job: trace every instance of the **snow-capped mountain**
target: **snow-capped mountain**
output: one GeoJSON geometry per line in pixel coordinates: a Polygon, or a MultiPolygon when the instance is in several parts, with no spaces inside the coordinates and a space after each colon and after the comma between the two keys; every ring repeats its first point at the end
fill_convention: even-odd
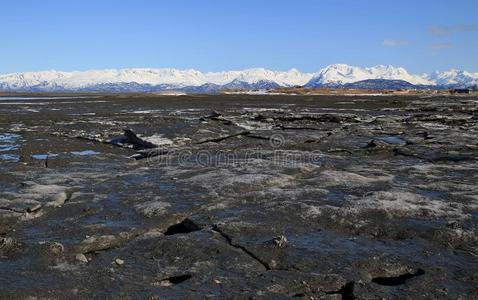
{"type": "Polygon", "coordinates": [[[287,71],[273,71],[262,68],[248,69],[240,71],[212,72],[204,73],[193,69],[183,70],[166,68],[162,69],[133,68],[129,69],[113,69],[69,72],[51,71],[17,73],[0,75],[0,90],[7,91],[67,91],[134,92],[152,92],[170,90],[177,90],[195,92],[211,92],[226,89],[267,89],[279,87],[301,86],[312,87],[346,87],[354,83],[366,81],[368,85],[372,84],[371,80],[380,80],[380,86],[387,86],[387,81],[395,81],[394,87],[398,81],[403,81],[419,87],[428,86],[447,87],[458,86],[460,87],[478,85],[478,73],[453,70],[447,72],[419,75],[410,74],[404,68],[380,65],[375,67],[365,68],[350,66],[343,64],[335,64],[322,69],[316,73],[303,73],[295,69],[287,71]]]}
{"type": "Polygon", "coordinates": [[[475,86],[478,85],[478,73],[473,73],[465,71],[461,71],[452,69],[452,70],[445,72],[435,72],[428,76],[428,79],[438,85],[451,85],[463,87],[475,86]]]}
{"type": "Polygon", "coordinates": [[[221,85],[232,83],[233,81],[251,84],[257,83],[263,81],[268,81],[273,82],[281,86],[291,86],[304,85],[315,75],[312,73],[302,73],[295,68],[285,72],[273,71],[262,68],[256,68],[254,69],[248,69],[241,71],[220,72],[214,73],[212,72],[204,74],[205,83],[211,83],[221,85]]]}
{"type": "Polygon", "coordinates": [[[365,80],[383,79],[386,80],[402,80],[410,83],[414,85],[433,85],[435,84],[431,81],[418,75],[411,75],[403,68],[398,68],[391,66],[385,66],[381,65],[369,68],[363,68],[345,65],[346,64],[336,64],[327,67],[318,72],[311,81],[308,82],[306,86],[310,87],[325,86],[333,87],[365,80]]]}
{"type": "Polygon", "coordinates": [[[267,82],[280,86],[287,86],[304,85],[312,78],[314,74],[302,73],[295,69],[285,72],[272,71],[260,68],[240,71],[218,72],[204,73],[194,70],[160,69],[120,69],[96,70],[80,72],[64,72],[52,71],[19,73],[0,75],[0,89],[7,90],[42,90],[46,91],[53,90],[77,91],[107,87],[111,85],[129,85],[133,84],[146,86],[150,88],[155,87],[162,87],[162,89],[177,89],[207,85],[223,86],[233,83],[240,88],[239,82],[250,85],[267,82]]]}

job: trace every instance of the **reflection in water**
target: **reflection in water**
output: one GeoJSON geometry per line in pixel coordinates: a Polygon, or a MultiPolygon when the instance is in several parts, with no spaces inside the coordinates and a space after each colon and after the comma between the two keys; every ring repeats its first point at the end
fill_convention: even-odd
{"type": "Polygon", "coordinates": [[[33,158],[39,160],[46,160],[48,158],[56,157],[59,155],[57,154],[50,153],[48,154],[34,154],[30,156],[33,158]]]}
{"type": "Polygon", "coordinates": [[[101,153],[91,150],[85,150],[83,151],[74,151],[70,153],[77,156],[82,156],[97,155],[101,153]]]}
{"type": "Polygon", "coordinates": [[[7,161],[9,161],[18,162],[20,159],[19,155],[11,154],[0,154],[0,160],[7,161]]]}

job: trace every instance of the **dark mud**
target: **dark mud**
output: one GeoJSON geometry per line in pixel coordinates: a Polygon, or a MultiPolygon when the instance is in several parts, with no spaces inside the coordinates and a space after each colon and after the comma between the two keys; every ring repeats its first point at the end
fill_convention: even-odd
{"type": "Polygon", "coordinates": [[[0,100],[0,298],[152,298],[165,299],[188,298],[290,298],[327,299],[478,298],[478,195],[478,99],[462,97],[231,96],[144,97],[140,96],[102,96],[98,98],[0,100]]]}

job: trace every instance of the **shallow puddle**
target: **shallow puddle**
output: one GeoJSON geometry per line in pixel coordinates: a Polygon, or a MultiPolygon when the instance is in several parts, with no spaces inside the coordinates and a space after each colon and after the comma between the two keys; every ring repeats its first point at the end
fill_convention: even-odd
{"type": "Polygon", "coordinates": [[[72,151],[71,154],[77,156],[91,156],[98,155],[101,153],[93,150],[84,150],[82,151],[72,151]]]}

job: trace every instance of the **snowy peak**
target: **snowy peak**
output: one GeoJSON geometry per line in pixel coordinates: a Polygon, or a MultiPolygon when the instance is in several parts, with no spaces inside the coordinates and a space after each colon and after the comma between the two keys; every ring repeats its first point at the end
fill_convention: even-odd
{"type": "Polygon", "coordinates": [[[471,86],[478,85],[478,73],[474,73],[452,69],[452,70],[444,72],[435,72],[428,76],[427,77],[429,80],[434,82],[438,85],[454,85],[462,87],[467,87],[471,86]]]}
{"type": "Polygon", "coordinates": [[[351,66],[344,64],[335,64],[326,67],[315,73],[303,73],[296,69],[285,71],[275,71],[262,68],[255,68],[238,71],[212,72],[205,73],[192,69],[183,70],[168,68],[156,69],[146,68],[112,69],[68,72],[52,71],[29,72],[0,75],[0,90],[7,91],[128,91],[145,92],[167,90],[213,91],[227,88],[248,89],[264,89],[278,87],[304,86],[313,88],[318,87],[342,87],[359,82],[373,80],[381,80],[381,85],[385,85],[386,81],[404,81],[417,86],[458,87],[465,87],[478,85],[478,74],[465,71],[452,70],[445,72],[436,72],[429,75],[415,75],[400,67],[380,65],[366,68],[351,66]]]}
{"type": "Polygon", "coordinates": [[[52,86],[61,87],[66,90],[77,90],[87,88],[91,86],[113,84],[129,84],[133,83],[143,85],[166,85],[178,87],[196,87],[207,84],[225,85],[234,82],[244,82],[250,84],[268,81],[278,84],[280,86],[288,86],[303,85],[309,81],[314,75],[310,73],[301,73],[296,70],[291,70],[286,72],[272,71],[261,68],[251,69],[240,71],[216,72],[203,73],[197,70],[159,69],[137,69],[118,69],[95,70],[79,72],[61,72],[53,71],[17,73],[4,75],[0,75],[0,87],[7,87],[11,89],[18,89],[32,87],[39,89],[47,89],[52,86]]]}
{"type": "Polygon", "coordinates": [[[236,79],[234,80],[250,83],[256,83],[262,81],[269,81],[274,82],[281,86],[288,86],[303,85],[307,83],[313,76],[313,74],[305,73],[301,73],[297,70],[292,69],[286,72],[280,72],[268,70],[261,68],[251,69],[240,71],[236,79]]]}
{"type": "Polygon", "coordinates": [[[302,73],[295,69],[284,72],[278,71],[273,71],[262,68],[253,68],[240,71],[216,72],[204,73],[204,83],[212,83],[220,85],[224,85],[235,81],[238,82],[244,82],[250,84],[254,84],[259,82],[268,81],[276,83],[281,86],[287,86],[304,85],[315,75],[311,73],[302,73]]]}
{"type": "Polygon", "coordinates": [[[381,65],[369,68],[363,68],[341,64],[335,64],[327,67],[321,70],[307,85],[311,87],[318,86],[337,86],[360,81],[376,79],[393,80],[403,80],[415,85],[433,85],[434,83],[421,76],[409,74],[404,68],[381,65]]]}
{"type": "Polygon", "coordinates": [[[67,89],[78,89],[98,84],[129,83],[148,84],[152,85],[159,84],[188,85],[192,84],[197,85],[203,81],[202,73],[194,70],[158,69],[109,69],[105,70],[96,70],[80,72],[60,72],[56,71],[38,72],[18,73],[6,75],[0,75],[0,83],[9,84],[15,86],[35,86],[48,84],[52,85],[61,86],[67,89]]]}

